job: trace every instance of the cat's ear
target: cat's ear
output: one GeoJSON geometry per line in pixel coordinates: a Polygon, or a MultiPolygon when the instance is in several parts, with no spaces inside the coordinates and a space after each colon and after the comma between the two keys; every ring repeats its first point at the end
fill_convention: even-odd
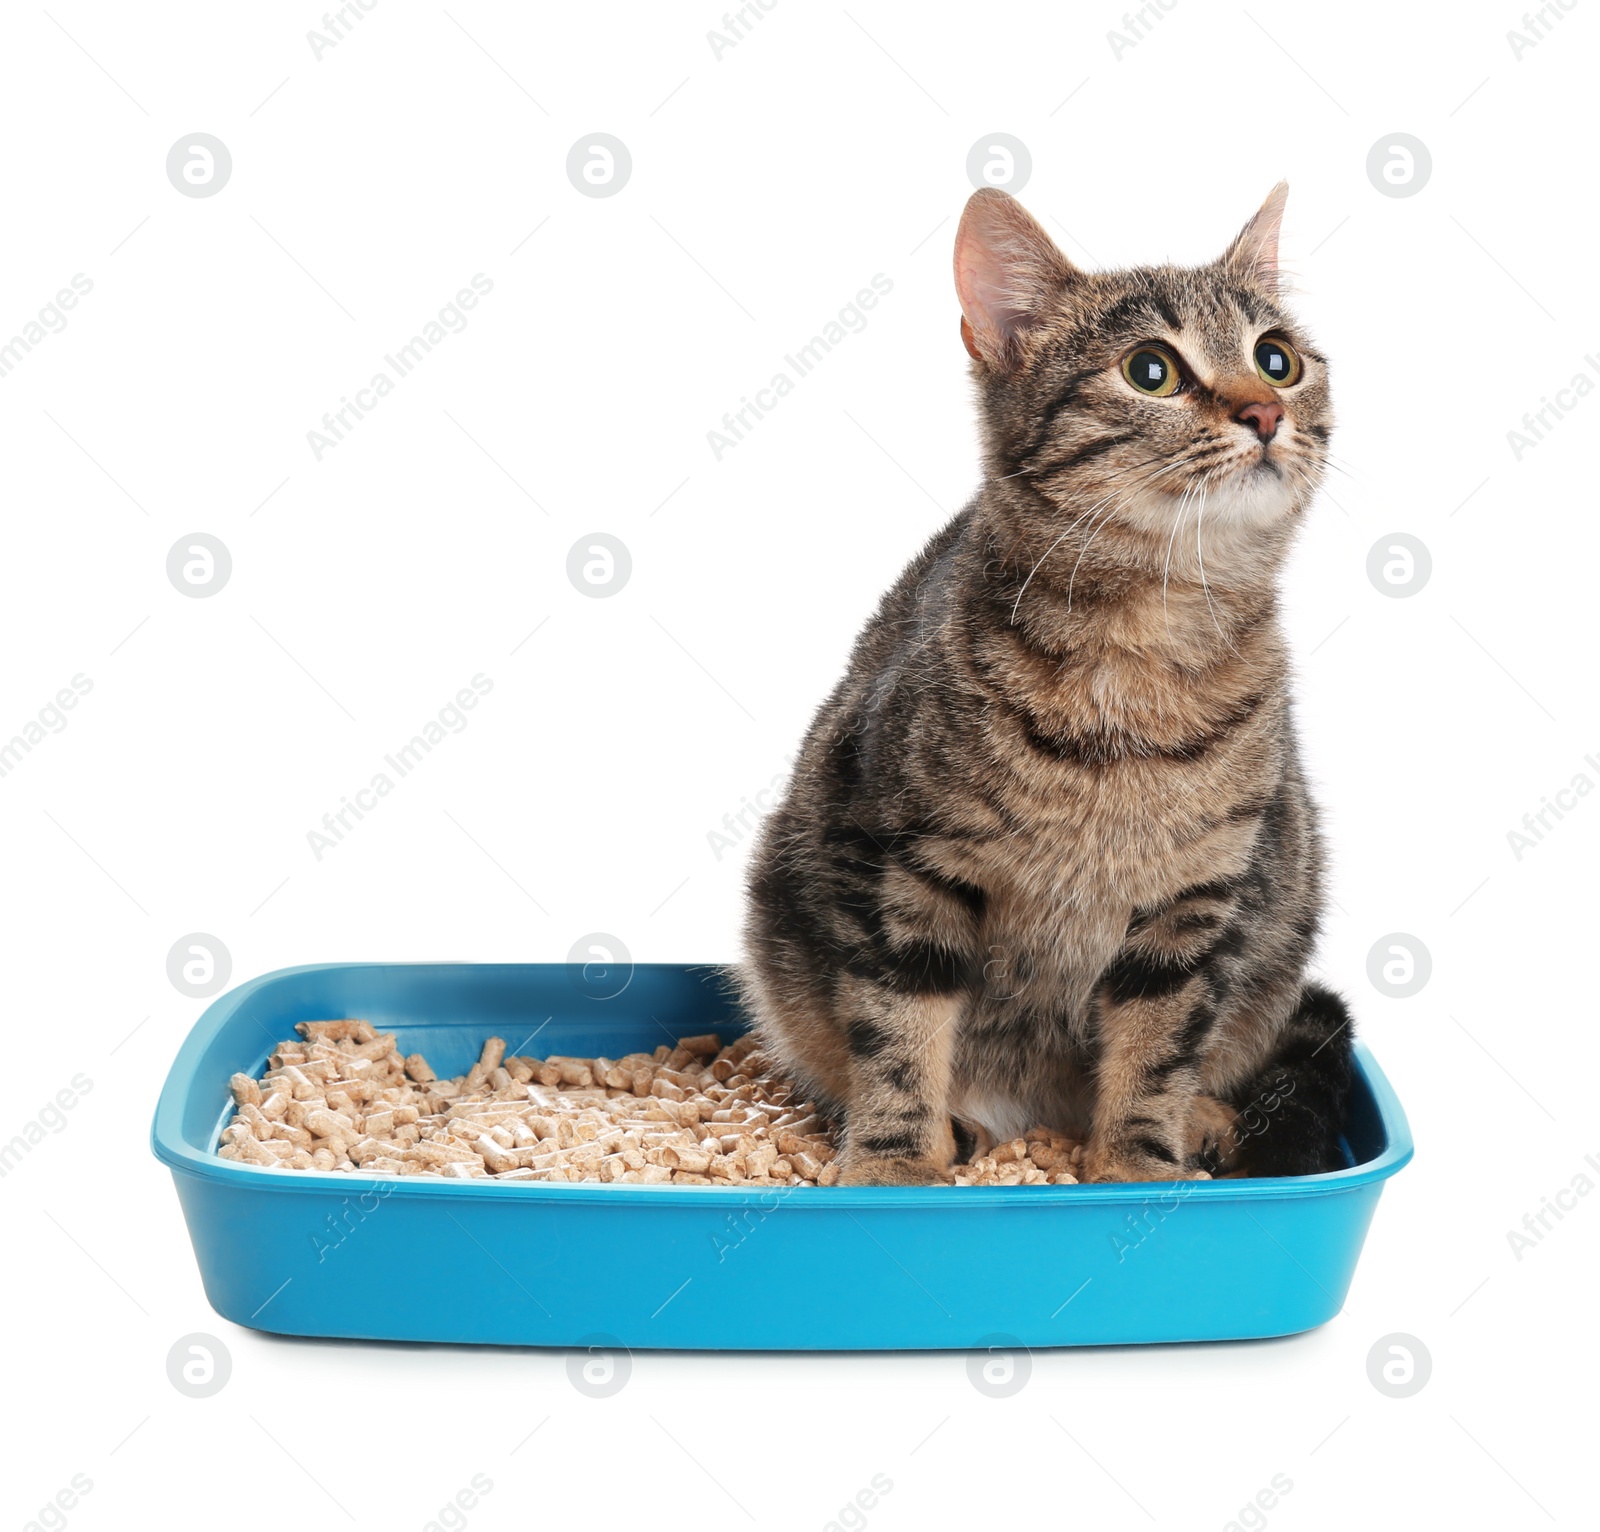
{"type": "Polygon", "coordinates": [[[1017,341],[1023,331],[1042,320],[1052,300],[1078,273],[1038,223],[1010,195],[1001,190],[985,188],[974,193],[965,206],[956,238],[954,254],[955,281],[963,314],[962,336],[970,355],[998,371],[1008,371],[1018,359],[1017,341]]]}
{"type": "Polygon", "coordinates": [[[1280,181],[1272,190],[1259,210],[1240,232],[1223,256],[1221,263],[1225,268],[1275,293],[1279,285],[1278,258],[1279,233],[1289,188],[1287,181],[1280,181]]]}

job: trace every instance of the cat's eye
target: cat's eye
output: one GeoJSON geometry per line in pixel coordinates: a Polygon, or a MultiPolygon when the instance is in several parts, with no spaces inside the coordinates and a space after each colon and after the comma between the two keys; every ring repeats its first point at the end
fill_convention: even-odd
{"type": "Polygon", "coordinates": [[[1146,345],[1133,350],[1123,360],[1121,368],[1124,377],[1129,384],[1142,393],[1159,397],[1171,395],[1179,389],[1182,379],[1176,360],[1169,351],[1153,345],[1146,345]]]}
{"type": "Polygon", "coordinates": [[[1302,364],[1296,352],[1285,341],[1268,337],[1257,342],[1254,352],[1254,360],[1259,374],[1266,382],[1276,387],[1286,387],[1298,382],[1302,371],[1302,364]]]}

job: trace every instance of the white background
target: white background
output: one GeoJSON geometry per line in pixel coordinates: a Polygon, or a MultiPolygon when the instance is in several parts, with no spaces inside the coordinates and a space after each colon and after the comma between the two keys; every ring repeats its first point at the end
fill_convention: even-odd
{"type": "Polygon", "coordinates": [[[94,291],[0,382],[6,549],[0,564],[0,737],[10,737],[80,672],[94,689],[0,784],[9,1016],[3,1138],[81,1072],[94,1088],[2,1183],[9,1390],[7,1524],[22,1525],[78,1472],[93,1480],[70,1525],[420,1526],[479,1471],[495,1483],[469,1522],[822,1527],[876,1473],[893,1479],[874,1528],[1009,1523],[1223,1527],[1278,1473],[1293,1480],[1272,1527],[1581,1525],[1592,1503],[1593,1271],[1600,1197],[1586,1198],[1519,1260],[1506,1235],[1597,1155],[1591,882],[1600,804],[1588,797],[1518,860],[1506,834],[1600,752],[1593,680],[1593,397],[1518,462],[1506,435],[1600,351],[1592,256],[1594,9],[1582,3],[1518,58],[1516,5],[1177,5],[1118,55],[1116,5],[778,5],[718,59],[714,4],[417,7],[384,0],[318,61],[313,6],[61,4],[6,15],[1,342],[81,271],[94,291]],[[1321,955],[1410,1111],[1419,1154],[1386,1192],[1345,1311],[1320,1332],[1274,1343],[1038,1354],[1017,1397],[984,1398],[960,1356],[642,1356],[613,1400],[575,1394],[562,1355],[290,1342],[231,1327],[206,1306],[170,1183],[145,1144],[154,1094],[200,1003],[168,983],[167,951],[190,931],[220,938],[239,978],[314,959],[563,959],[584,932],[610,931],[640,960],[735,956],[743,847],[716,856],[707,836],[777,776],[882,588],[976,485],[975,432],[948,257],[973,143],[1004,131],[1032,150],[1024,200],[1083,264],[1211,259],[1282,174],[1293,184],[1283,244],[1303,316],[1333,359],[1339,463],[1286,580],[1306,747],[1333,845],[1335,898],[1321,955]],[[477,672],[494,688],[457,734],[319,862],[306,835],[477,672]],[[894,288],[855,333],[720,462],[705,435],[880,271],[894,288]],[[320,463],[305,435],[479,271],[493,293],[320,463]],[[192,1330],[223,1338],[235,1365],[228,1389],[193,1401],[167,1384],[167,1348],[192,1330]],[[633,178],[614,198],[581,197],[564,174],[569,146],[599,130],[630,146],[633,178]],[[179,196],[163,169],[174,140],[204,131],[229,146],[233,176],[214,198],[179,196]],[[1419,1337],[1434,1359],[1428,1387],[1396,1401],[1367,1382],[1368,1349],[1391,1331],[1419,1337]],[[1415,197],[1380,196],[1364,169],[1374,142],[1403,131],[1429,146],[1433,177],[1415,197]],[[608,600],[580,595],[565,575],[568,548],[594,531],[626,543],[633,577],[608,600]],[[218,595],[189,600],[166,577],[168,548],[195,531],[226,544],[234,572],[218,595]],[[1367,550],[1393,531],[1422,539],[1434,571],[1419,594],[1393,600],[1367,580],[1367,550]],[[1368,949],[1396,931],[1432,952],[1428,986],[1396,1001],[1367,981],[1368,949]],[[715,1483],[655,1423],[674,1422],[715,1483]]]}

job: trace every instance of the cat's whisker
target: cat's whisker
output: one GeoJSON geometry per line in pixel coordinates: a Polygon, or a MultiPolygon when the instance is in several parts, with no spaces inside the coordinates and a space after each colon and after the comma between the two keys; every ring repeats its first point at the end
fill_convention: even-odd
{"type": "Polygon", "coordinates": [[[1086,517],[1090,516],[1112,497],[1107,496],[1072,521],[1056,538],[1030,571],[1019,591],[1010,614],[1009,625],[1015,625],[1018,610],[1029,583],[1054,550],[1086,517]]]}
{"type": "Polygon", "coordinates": [[[1203,519],[1209,492],[1209,482],[1202,486],[1201,499],[1197,516],[1197,555],[1201,585],[1210,612],[1214,627],[1229,651],[1237,655],[1238,651],[1222,628],[1217,616],[1205,575],[1202,540],[1203,519]]]}
{"type": "Polygon", "coordinates": [[[1194,482],[1185,489],[1178,506],[1167,548],[1163,571],[1162,597],[1163,615],[1169,640],[1173,638],[1168,607],[1168,585],[1172,552],[1183,517],[1186,512],[1188,500],[1194,489],[1194,482]]]}
{"type": "MultiPolygon", "coordinates": [[[[1140,483],[1152,483],[1164,473],[1182,465],[1182,460],[1172,458],[1165,453],[1160,456],[1112,470],[1104,482],[1114,483],[1139,470],[1153,464],[1157,465],[1152,471],[1141,478],[1140,483]]],[[[1037,482],[1046,487],[1056,476],[1071,476],[1078,472],[1071,464],[1051,472],[1037,482]]]]}
{"type": "Polygon", "coordinates": [[[1304,496],[1304,505],[1308,506],[1315,495],[1322,486],[1321,464],[1308,469],[1303,459],[1297,458],[1285,459],[1282,465],[1304,496]]]}
{"type": "Polygon", "coordinates": [[[1117,512],[1125,508],[1127,501],[1118,501],[1101,517],[1097,525],[1093,526],[1069,578],[1065,615],[1070,617],[1072,607],[1073,591],[1078,570],[1098,534],[1117,512]]]}
{"type": "Polygon", "coordinates": [[[1072,523],[1060,533],[1030,571],[1019,590],[1010,613],[1009,625],[1015,626],[1020,604],[1033,577],[1055,549],[1071,532],[1076,523],[1072,523]]]}

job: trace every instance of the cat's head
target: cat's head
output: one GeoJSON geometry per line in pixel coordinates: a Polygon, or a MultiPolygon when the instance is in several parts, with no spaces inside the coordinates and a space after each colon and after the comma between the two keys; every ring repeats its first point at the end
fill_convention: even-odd
{"type": "Polygon", "coordinates": [[[963,312],[962,331],[981,392],[991,477],[1018,479],[1051,504],[1078,515],[1098,505],[1095,519],[1166,541],[1175,524],[1205,506],[1205,528],[1248,534],[1283,524],[1304,508],[1323,473],[1331,411],[1326,362],[1281,302],[1277,250],[1287,185],[1279,184],[1217,262],[1196,268],[1161,266],[1088,273],[1075,266],[1020,204],[1001,190],[980,190],[968,201],[955,244],[955,278],[963,312]]]}

